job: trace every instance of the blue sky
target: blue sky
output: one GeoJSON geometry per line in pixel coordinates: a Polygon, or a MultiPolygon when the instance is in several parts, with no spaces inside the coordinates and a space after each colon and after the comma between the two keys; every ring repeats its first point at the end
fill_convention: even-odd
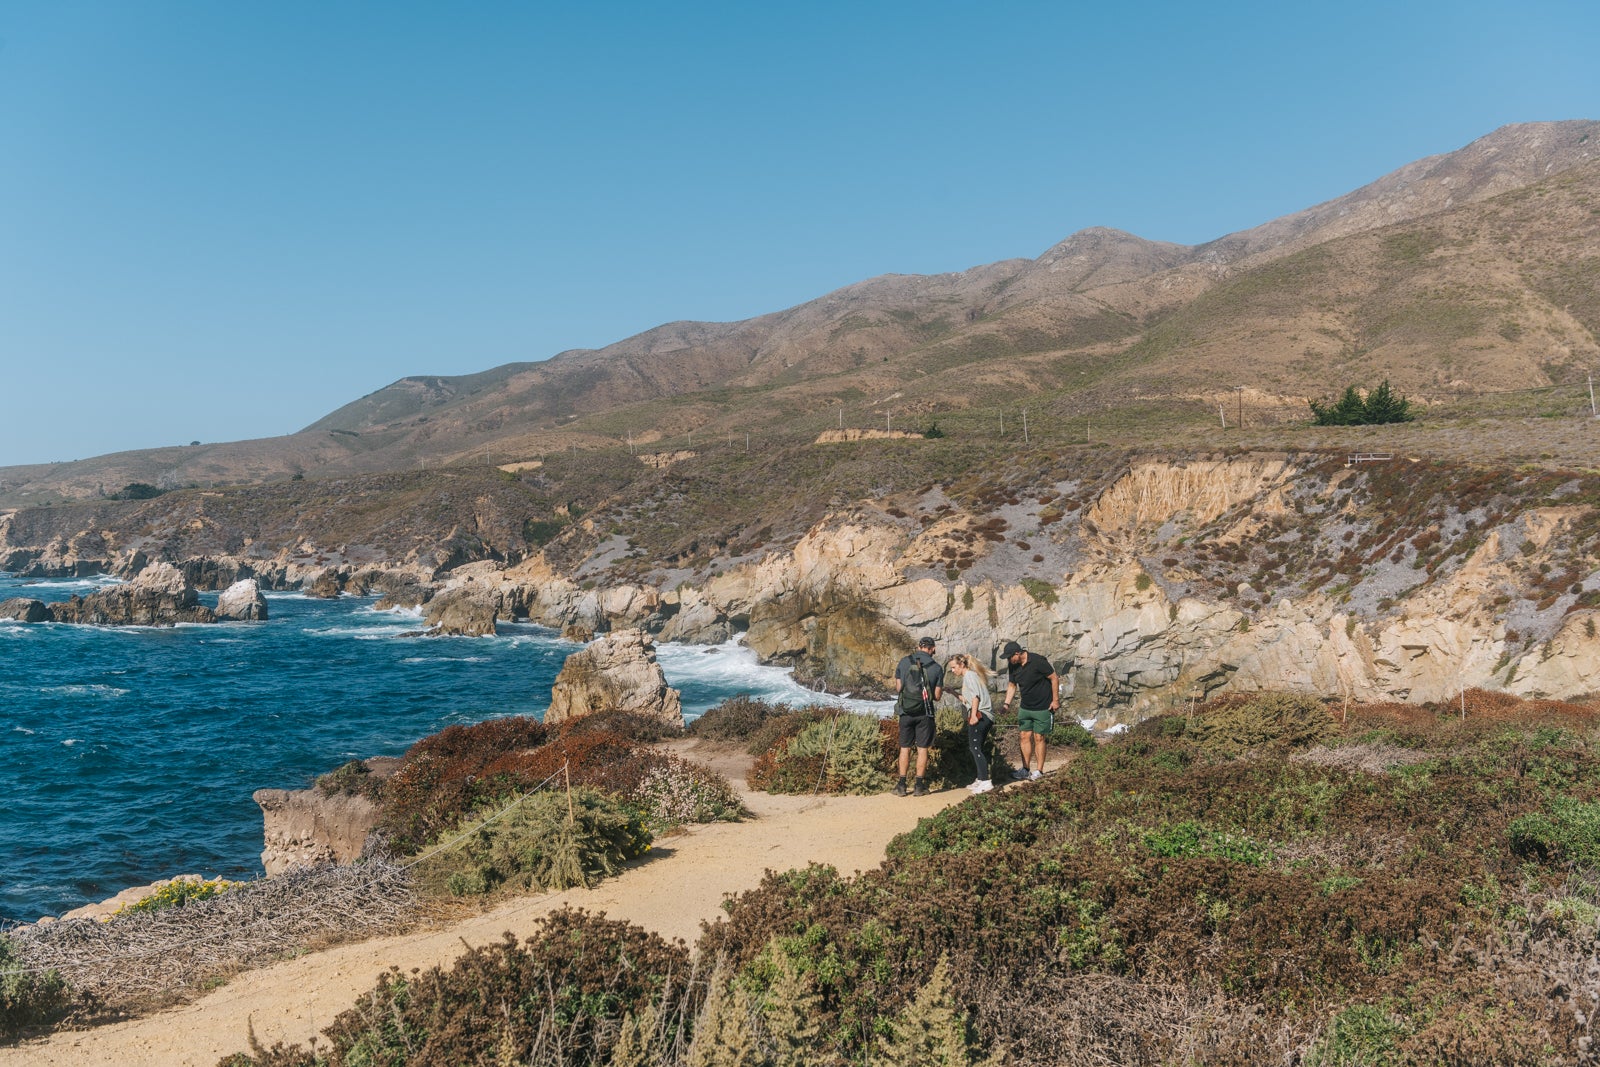
{"type": "Polygon", "coordinates": [[[67,460],[125,449],[283,434],[406,374],[459,374],[609,343],[671,319],[734,320],[785,308],[875,274],[943,272],[1040,252],[1080,228],[1105,224],[1158,240],[1201,243],[1337,196],[1417,158],[1455,149],[1509,122],[1600,117],[1600,6],[1589,2],[1163,3],[546,4],[99,2],[0,3],[0,465],[67,460]]]}

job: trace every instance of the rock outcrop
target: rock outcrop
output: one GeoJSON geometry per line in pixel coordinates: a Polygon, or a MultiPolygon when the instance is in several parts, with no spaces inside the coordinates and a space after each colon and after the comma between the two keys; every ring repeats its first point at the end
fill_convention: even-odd
{"type": "Polygon", "coordinates": [[[219,595],[215,612],[218,619],[233,620],[265,620],[268,616],[268,606],[256,579],[251,578],[238,581],[231,585],[219,595]]]}
{"type": "Polygon", "coordinates": [[[329,863],[349,863],[360,857],[369,834],[377,823],[378,807],[366,797],[354,794],[325,795],[317,789],[294,790],[260,789],[252,795],[264,814],[264,848],[261,855],[264,869],[268,876],[280,874],[295,867],[329,863]]]}
{"type": "Polygon", "coordinates": [[[679,692],[669,687],[655,655],[651,636],[640,629],[611,632],[568,657],[553,686],[551,704],[543,720],[549,725],[601,711],[617,710],[654,716],[679,727],[684,723],[679,692]]]}
{"type": "Polygon", "coordinates": [[[501,607],[499,598],[495,594],[470,587],[456,587],[437,594],[423,606],[423,616],[432,634],[459,636],[488,636],[496,633],[496,617],[501,607]]]}
{"type": "Polygon", "coordinates": [[[46,605],[38,600],[26,598],[12,598],[0,602],[0,618],[21,622],[34,623],[50,620],[50,613],[46,605]]]}
{"type": "Polygon", "coordinates": [[[200,604],[197,590],[186,582],[181,571],[169,563],[157,563],[149,566],[130,582],[111,587],[86,597],[74,596],[65,602],[48,605],[52,621],[79,624],[165,626],[181,623],[209,623],[217,620],[212,610],[200,604]]]}

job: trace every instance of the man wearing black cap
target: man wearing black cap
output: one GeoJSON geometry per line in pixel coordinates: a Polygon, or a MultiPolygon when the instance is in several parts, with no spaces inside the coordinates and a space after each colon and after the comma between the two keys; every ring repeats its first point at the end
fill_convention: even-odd
{"type": "Polygon", "coordinates": [[[942,693],[943,672],[934,657],[935,641],[930,637],[923,637],[914,651],[902,658],[896,668],[895,685],[898,695],[896,709],[899,715],[900,748],[899,753],[899,777],[893,793],[898,796],[907,795],[906,780],[911,748],[916,747],[917,754],[914,796],[927,795],[926,774],[928,755],[935,732],[934,708],[942,693]]]}
{"type": "Polygon", "coordinates": [[[1053,716],[1059,708],[1059,679],[1054,669],[1044,656],[1024,650],[1016,641],[1008,641],[1002,650],[1008,665],[1008,683],[1002,710],[1009,711],[1014,695],[1019,701],[1019,735],[1023,765],[1013,776],[1018,779],[1039,779],[1044,766],[1046,742],[1053,729],[1053,716]]]}

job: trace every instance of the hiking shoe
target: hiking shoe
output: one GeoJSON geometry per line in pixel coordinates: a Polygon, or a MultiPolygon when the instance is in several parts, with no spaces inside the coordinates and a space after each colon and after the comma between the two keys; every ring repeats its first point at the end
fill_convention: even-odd
{"type": "Polygon", "coordinates": [[[975,795],[990,792],[993,788],[993,782],[989,780],[979,780],[972,783],[968,788],[975,795]]]}
{"type": "Polygon", "coordinates": [[[893,791],[894,795],[902,797],[907,795],[907,789],[905,777],[899,777],[893,791]]]}
{"type": "Polygon", "coordinates": [[[913,790],[913,795],[919,797],[928,795],[929,790],[925,779],[918,777],[913,790]]]}
{"type": "Polygon", "coordinates": [[[1029,770],[1025,765],[1012,772],[1012,778],[1015,780],[1025,780],[1029,778],[1029,770]]]}
{"type": "Polygon", "coordinates": [[[1037,770],[1033,770],[1028,776],[1028,780],[1035,781],[1041,779],[1041,771],[1037,770]]]}

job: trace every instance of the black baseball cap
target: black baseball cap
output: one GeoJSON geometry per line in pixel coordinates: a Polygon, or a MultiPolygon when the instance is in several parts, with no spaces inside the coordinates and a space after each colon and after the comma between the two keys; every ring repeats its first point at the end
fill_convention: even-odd
{"type": "Polygon", "coordinates": [[[1024,653],[1022,646],[1013,640],[1006,643],[1003,648],[1002,653],[1003,658],[1009,659],[1013,655],[1024,653]]]}

